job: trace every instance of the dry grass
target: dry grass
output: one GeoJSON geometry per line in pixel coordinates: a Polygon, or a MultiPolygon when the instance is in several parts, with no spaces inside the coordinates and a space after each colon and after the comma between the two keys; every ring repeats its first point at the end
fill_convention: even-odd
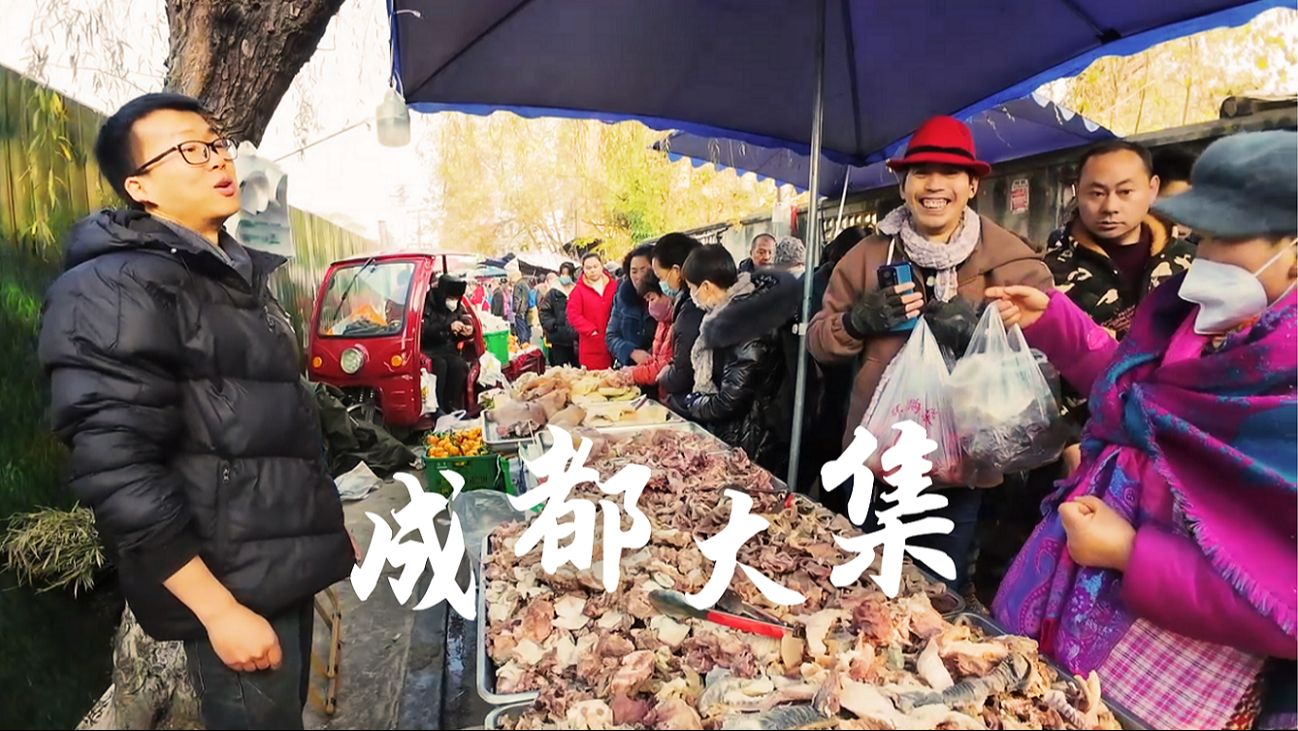
{"type": "Polygon", "coordinates": [[[48,508],[12,516],[0,549],[7,567],[14,572],[20,585],[39,587],[40,591],[70,588],[74,596],[93,589],[97,577],[107,564],[91,511],[79,506],[69,510],[48,508]]]}

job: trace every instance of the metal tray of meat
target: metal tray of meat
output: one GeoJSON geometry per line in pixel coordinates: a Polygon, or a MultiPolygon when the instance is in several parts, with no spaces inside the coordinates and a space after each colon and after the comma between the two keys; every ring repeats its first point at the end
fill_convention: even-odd
{"type": "Polygon", "coordinates": [[[509,705],[497,707],[488,713],[484,720],[484,728],[490,730],[494,729],[498,730],[503,728],[501,721],[507,719],[516,719],[528,711],[531,707],[533,703],[529,702],[517,703],[509,705]]]}
{"type": "MultiPolygon", "coordinates": [[[[990,617],[970,612],[966,612],[948,619],[954,624],[964,622],[982,631],[985,635],[992,637],[1012,634],[990,617]]],[[[1112,713],[1124,730],[1153,728],[1149,724],[1142,721],[1113,700],[1104,697],[1101,692],[1101,701],[1112,713]]],[[[1048,655],[1041,653],[1041,657],[1046,664],[1053,669],[1060,679],[1077,687],[1077,681],[1070,672],[1048,655]]]]}
{"type": "Polygon", "coordinates": [[[507,453],[516,451],[520,446],[532,441],[536,436],[530,435],[519,437],[502,437],[499,432],[498,424],[489,418],[485,410],[482,415],[483,427],[483,441],[488,448],[497,453],[507,453]]]}
{"type": "MultiPolygon", "coordinates": [[[[539,691],[532,691],[504,694],[495,692],[496,684],[496,666],[487,651],[487,636],[489,629],[486,605],[487,580],[485,576],[485,567],[491,546],[490,542],[491,534],[484,536],[481,553],[482,563],[479,569],[476,612],[477,618],[477,641],[476,664],[477,689],[481,698],[487,703],[498,706],[513,704],[521,704],[524,708],[539,696],[539,691]]],[[[487,728],[493,727],[488,724],[487,728]]]]}

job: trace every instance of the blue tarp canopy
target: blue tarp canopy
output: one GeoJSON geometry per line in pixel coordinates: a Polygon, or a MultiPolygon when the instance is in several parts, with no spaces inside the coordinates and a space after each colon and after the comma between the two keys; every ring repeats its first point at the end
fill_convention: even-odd
{"type": "MultiPolygon", "coordinates": [[[[1065,108],[1036,95],[998,105],[967,120],[972,131],[979,158],[994,164],[1114,138],[1111,131],[1065,108]]],[[[653,146],[673,159],[689,159],[697,166],[708,163],[795,186],[801,191],[807,188],[810,158],[782,148],[769,148],[734,140],[702,137],[677,131],[653,146]]],[[[826,160],[822,158],[819,186],[821,195],[834,197],[841,193],[846,179],[848,193],[897,185],[897,177],[882,161],[863,167],[852,167],[826,160]]],[[[885,153],[892,158],[910,140],[908,136],[895,150],[885,153]]]]}
{"type": "MultiPolygon", "coordinates": [[[[787,148],[804,155],[810,153],[817,39],[815,3],[798,0],[390,0],[394,74],[406,102],[418,112],[454,110],[480,114],[506,108],[525,116],[565,116],[616,121],[636,118],[655,128],[787,148]]],[[[973,3],[941,0],[826,0],[823,145],[825,158],[860,166],[876,161],[928,116],[941,113],[965,118],[1032,93],[1044,82],[1079,72],[1101,55],[1134,53],[1159,42],[1215,27],[1243,24],[1265,9],[1292,6],[1291,0],[982,0],[973,3]]]]}
{"type": "MultiPolygon", "coordinates": [[[[394,79],[409,107],[422,112],[455,111],[484,114],[505,108],[521,115],[640,121],[652,127],[788,149],[813,161],[808,188],[818,190],[819,160],[862,166],[878,162],[928,116],[946,113],[963,119],[1031,94],[1045,82],[1080,72],[1099,56],[1133,54],[1159,42],[1220,26],[1244,24],[1266,9],[1292,6],[1292,0],[530,0],[389,0],[394,79]]],[[[796,488],[807,359],[799,359],[788,483],[796,488]]],[[[814,269],[818,255],[818,206],[809,208],[806,268],[814,269]]],[[[802,323],[809,318],[813,278],[805,276],[802,323]]]]}

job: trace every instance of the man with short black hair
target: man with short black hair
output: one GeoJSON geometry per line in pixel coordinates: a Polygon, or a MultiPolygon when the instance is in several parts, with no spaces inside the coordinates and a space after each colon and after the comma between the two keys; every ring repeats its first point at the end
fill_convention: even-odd
{"type": "Polygon", "coordinates": [[[739,264],[738,269],[740,273],[746,272],[750,273],[758,269],[771,266],[774,258],[777,241],[771,233],[762,233],[754,237],[750,245],[750,255],[739,264]]]}
{"type": "Polygon", "coordinates": [[[103,124],[94,148],[101,172],[130,208],[95,212],[72,227],[65,252],[65,271],[47,292],[38,353],[51,381],[53,428],[71,448],[70,485],[79,500],[90,507],[115,564],[123,593],[141,628],[156,640],[183,640],[207,728],[301,728],[309,670],[314,595],[348,576],[357,554],[345,528],[339,495],[325,463],[325,446],[314,398],[300,377],[300,349],[290,321],[269,290],[267,280],[285,259],[242,247],[222,227],[239,208],[234,141],[221,135],[205,109],[194,99],[172,94],[147,94],[126,104],[103,124]]]}
{"type": "MultiPolygon", "coordinates": [[[[1194,258],[1195,246],[1189,241],[1172,237],[1166,224],[1150,214],[1150,207],[1159,195],[1162,180],[1154,173],[1152,156],[1145,147],[1129,141],[1117,140],[1094,146],[1083,153],[1077,167],[1076,195],[1077,212],[1064,228],[1052,234],[1045,257],[1059,290],[1065,293],[1096,322],[1121,339],[1129,329],[1135,309],[1143,297],[1168,278],[1188,269],[1194,258]]],[[[1078,431],[1087,419],[1086,395],[1065,388],[1065,412],[1078,431]]],[[[1078,456],[1073,448],[1066,459],[1074,466],[1078,456]]]]}

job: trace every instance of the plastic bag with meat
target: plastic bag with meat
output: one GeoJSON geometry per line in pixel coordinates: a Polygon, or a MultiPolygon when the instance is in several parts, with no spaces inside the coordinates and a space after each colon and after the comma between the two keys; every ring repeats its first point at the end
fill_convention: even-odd
{"type": "Polygon", "coordinates": [[[896,443],[902,433],[892,428],[900,422],[910,420],[922,426],[930,439],[937,443],[937,449],[925,457],[934,464],[930,476],[937,485],[963,485],[960,445],[957,438],[949,391],[950,375],[944,358],[926,321],[921,317],[902,350],[892,361],[884,372],[861,425],[879,442],[866,464],[877,475],[883,475],[882,454],[896,443]]]}
{"type": "Polygon", "coordinates": [[[1029,470],[1051,463],[1060,457],[1067,435],[1055,395],[1017,324],[1007,332],[996,307],[988,307],[964,357],[958,362],[951,376],[951,392],[960,443],[966,457],[966,483],[975,486],[994,486],[1002,483],[1004,474],[1029,470]]]}

